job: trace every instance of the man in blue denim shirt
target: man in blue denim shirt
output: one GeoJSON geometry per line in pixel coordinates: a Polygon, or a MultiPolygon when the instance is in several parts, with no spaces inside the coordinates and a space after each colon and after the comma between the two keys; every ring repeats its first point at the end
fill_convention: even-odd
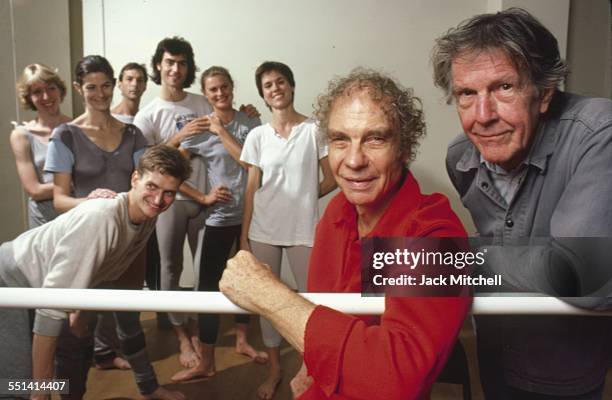
{"type": "MultiPolygon", "coordinates": [[[[438,39],[433,54],[435,84],[446,91],[449,102],[455,101],[464,132],[450,144],[446,160],[449,176],[471,214],[479,234],[494,244],[487,256],[490,268],[515,290],[553,294],[579,306],[591,308],[607,308],[611,282],[610,262],[603,257],[612,242],[612,104],[608,99],[584,98],[557,90],[567,74],[567,67],[560,57],[556,38],[526,11],[514,8],[494,14],[483,14],[467,20],[438,39]]],[[[607,317],[555,316],[481,316],[476,318],[478,353],[482,386],[487,399],[601,399],[605,376],[612,359],[612,320],[607,317]]]]}

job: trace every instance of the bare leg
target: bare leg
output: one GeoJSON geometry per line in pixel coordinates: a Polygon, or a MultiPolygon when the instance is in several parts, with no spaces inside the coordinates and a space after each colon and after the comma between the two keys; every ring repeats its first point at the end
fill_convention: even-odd
{"type": "Polygon", "coordinates": [[[257,392],[258,395],[261,399],[268,400],[272,399],[277,388],[281,380],[280,355],[280,347],[274,347],[270,348],[266,348],[269,358],[269,372],[268,376],[264,382],[258,387],[257,392]]]}
{"type": "Polygon", "coordinates": [[[199,336],[199,327],[197,319],[192,318],[188,318],[187,321],[189,332],[189,338],[192,346],[197,356],[199,362],[200,354],[202,354],[201,343],[199,336]]]}
{"type": "Polygon", "coordinates": [[[196,366],[199,360],[198,355],[193,346],[190,335],[185,326],[186,325],[174,325],[173,328],[179,342],[180,353],[179,357],[179,361],[182,366],[186,368],[191,368],[196,366]]]}
{"type": "Polygon", "coordinates": [[[179,382],[186,381],[198,378],[208,378],[214,376],[216,373],[215,358],[215,346],[206,343],[202,343],[198,346],[199,350],[199,362],[193,367],[180,371],[171,377],[171,381],[179,382]]]}
{"type": "Polygon", "coordinates": [[[239,354],[241,354],[251,358],[254,361],[258,363],[266,363],[268,360],[268,353],[261,351],[256,351],[248,342],[247,332],[248,324],[244,323],[236,323],[236,342],[235,351],[239,354]]]}

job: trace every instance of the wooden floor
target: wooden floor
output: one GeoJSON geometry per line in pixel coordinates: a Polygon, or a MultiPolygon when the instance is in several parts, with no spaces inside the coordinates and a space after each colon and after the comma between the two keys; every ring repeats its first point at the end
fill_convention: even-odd
{"type": "MultiPolygon", "coordinates": [[[[233,318],[224,316],[222,319],[216,354],[217,375],[213,378],[196,380],[188,383],[173,384],[169,378],[181,368],[178,359],[178,344],[172,329],[158,329],[154,314],[150,313],[143,313],[143,326],[147,340],[147,347],[160,383],[170,389],[179,390],[192,400],[254,400],[258,399],[255,393],[257,386],[266,376],[266,365],[256,364],[246,357],[238,354],[234,351],[235,337],[233,333],[233,318]]],[[[137,388],[130,371],[107,370],[103,371],[92,368],[89,375],[86,400],[118,399],[139,399],[137,388]]],[[[289,381],[299,368],[301,362],[296,352],[283,341],[281,353],[281,360],[284,370],[284,376],[274,399],[291,399],[289,381]]],[[[249,329],[249,339],[258,350],[263,348],[259,331],[259,325],[253,317],[249,329]]]]}
{"type": "MultiPolygon", "coordinates": [[[[214,378],[179,384],[171,384],[170,377],[180,369],[177,353],[178,349],[177,342],[171,329],[158,329],[154,314],[144,312],[142,316],[149,354],[161,384],[170,389],[180,390],[191,400],[256,400],[256,388],[266,375],[266,366],[253,363],[249,359],[234,353],[233,317],[222,317],[216,360],[218,374],[214,378]]],[[[107,400],[140,399],[131,371],[106,370],[102,371],[91,368],[89,375],[86,400],[107,400]]],[[[289,386],[289,382],[299,368],[301,361],[296,352],[284,342],[281,352],[283,370],[283,378],[274,400],[288,400],[292,398],[289,386]]],[[[480,387],[475,352],[475,339],[470,325],[467,321],[459,335],[469,359],[472,391],[472,400],[482,400],[483,396],[480,387]]],[[[431,394],[431,400],[441,400],[462,399],[462,387],[458,385],[436,383],[431,394]]],[[[249,330],[250,340],[259,350],[262,346],[257,320],[252,318],[249,330]]],[[[612,385],[608,383],[605,398],[612,399],[612,385]]],[[[608,373],[608,382],[612,381],[612,373],[608,373]]]]}

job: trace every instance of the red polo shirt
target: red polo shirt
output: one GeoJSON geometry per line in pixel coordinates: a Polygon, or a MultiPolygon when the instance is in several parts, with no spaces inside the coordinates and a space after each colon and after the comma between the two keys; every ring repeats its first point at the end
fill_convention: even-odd
{"type": "MultiPolygon", "coordinates": [[[[386,297],[385,310],[381,317],[353,317],[323,306],[317,306],[306,325],[304,360],[314,384],[298,399],[302,400],[323,399],[363,399],[372,400],[417,399],[426,394],[446,362],[471,303],[471,297],[448,298],[436,297],[426,298],[386,297]]],[[[355,207],[340,193],[332,199],[317,227],[314,246],[310,261],[308,287],[310,292],[361,292],[360,248],[355,207]]],[[[464,237],[466,233],[461,223],[450,207],[448,200],[442,194],[422,195],[414,177],[409,171],[403,184],[368,237],[408,236],[413,237],[464,237]]]]}

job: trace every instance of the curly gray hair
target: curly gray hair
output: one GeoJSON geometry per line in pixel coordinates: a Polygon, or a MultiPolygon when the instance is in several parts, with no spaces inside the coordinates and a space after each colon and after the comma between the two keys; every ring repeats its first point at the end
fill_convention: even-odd
{"type": "Polygon", "coordinates": [[[422,107],[421,100],[413,95],[412,89],[404,87],[392,78],[377,71],[364,68],[356,68],[348,76],[335,79],[330,82],[326,91],[319,96],[315,108],[315,116],[318,120],[321,132],[327,139],[327,129],[331,112],[335,101],[343,96],[350,96],[352,92],[366,90],[372,100],[381,105],[391,124],[396,128],[400,138],[400,145],[399,152],[404,158],[404,162],[415,160],[419,140],[426,135],[426,129],[422,107]]]}

